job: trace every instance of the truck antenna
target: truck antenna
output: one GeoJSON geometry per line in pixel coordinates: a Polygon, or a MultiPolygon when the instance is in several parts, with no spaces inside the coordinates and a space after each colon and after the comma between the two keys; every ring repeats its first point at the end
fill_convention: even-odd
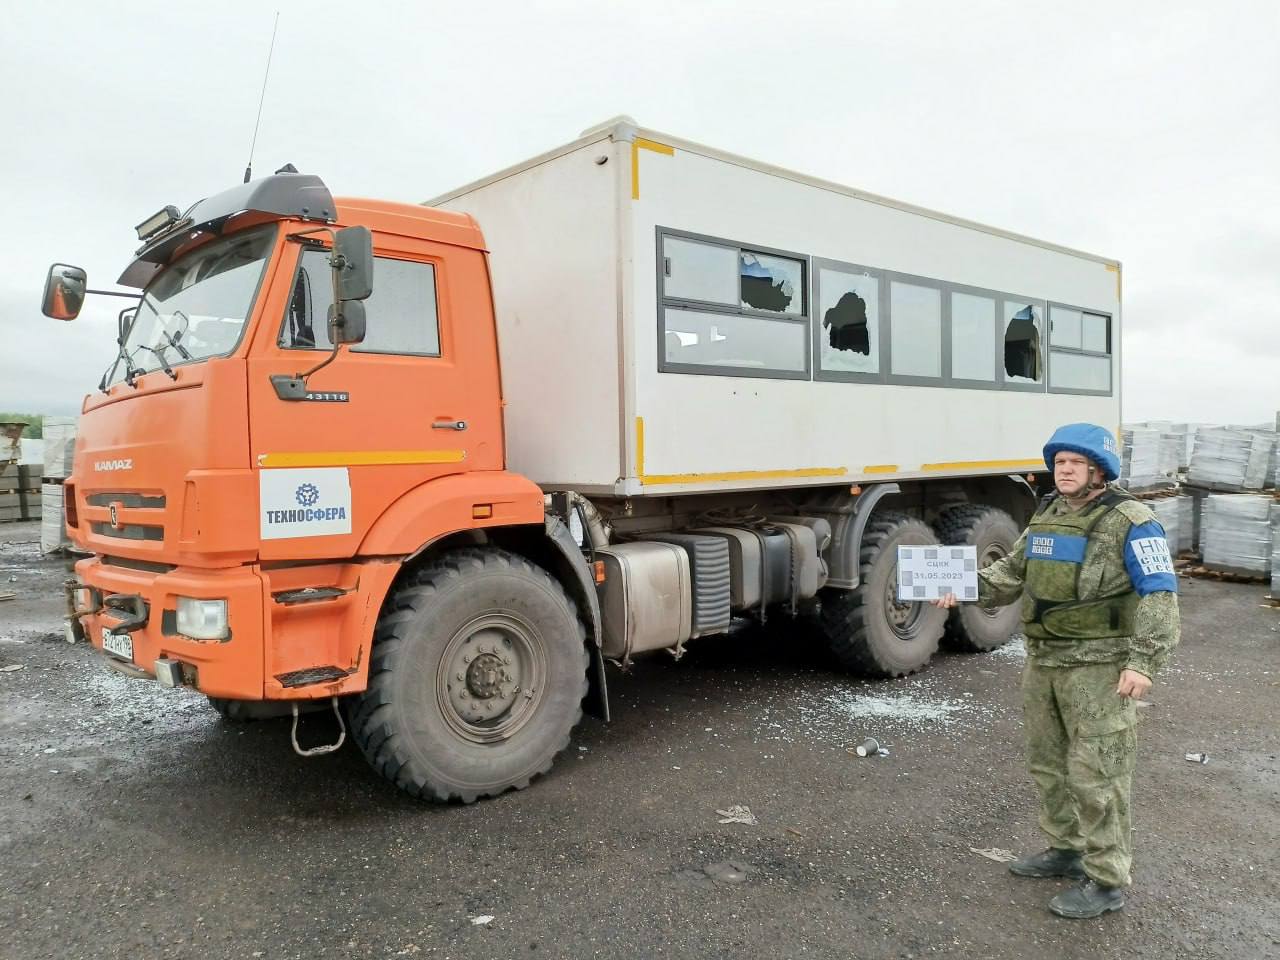
{"type": "Polygon", "coordinates": [[[262,109],[265,96],[274,47],[279,18],[279,10],[275,14],[275,18],[261,93],[246,169],[244,175],[244,183],[249,183],[252,173],[252,161],[261,118],[262,109]]]}

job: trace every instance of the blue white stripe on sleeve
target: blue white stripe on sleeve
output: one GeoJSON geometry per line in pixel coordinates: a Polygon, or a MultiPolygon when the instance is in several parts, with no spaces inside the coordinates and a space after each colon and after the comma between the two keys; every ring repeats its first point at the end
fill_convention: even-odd
{"type": "Polygon", "coordinates": [[[1142,597],[1157,592],[1177,592],[1177,580],[1164,530],[1158,522],[1154,521],[1133,525],[1129,531],[1124,550],[1126,568],[1135,591],[1142,597]]]}

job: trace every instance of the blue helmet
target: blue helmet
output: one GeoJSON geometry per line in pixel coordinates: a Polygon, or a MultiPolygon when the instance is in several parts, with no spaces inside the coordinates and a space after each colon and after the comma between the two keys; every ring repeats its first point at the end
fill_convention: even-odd
{"type": "Polygon", "coordinates": [[[1053,470],[1055,455],[1061,451],[1068,451],[1088,457],[1098,465],[1107,481],[1117,480],[1120,472],[1120,460],[1116,440],[1111,432],[1100,426],[1088,423],[1073,423],[1058,428],[1043,449],[1044,460],[1048,469],[1053,470]]]}

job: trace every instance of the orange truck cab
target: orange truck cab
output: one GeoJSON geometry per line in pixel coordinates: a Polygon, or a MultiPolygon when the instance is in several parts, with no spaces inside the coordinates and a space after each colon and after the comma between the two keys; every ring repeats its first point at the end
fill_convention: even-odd
{"type": "MultiPolygon", "coordinates": [[[[205,199],[183,215],[170,207],[138,228],[143,243],[119,283],[144,290],[137,308],[121,315],[121,352],[82,409],[72,476],[66,482],[66,523],[74,544],[93,555],[77,563],[73,603],[84,634],[123,673],[196,689],[231,716],[268,701],[329,701],[370,690],[371,672],[393,670],[372,656],[376,630],[394,587],[412,604],[428,589],[448,594],[450,568],[405,579],[406,561],[429,553],[500,566],[495,590],[542,589],[570,638],[568,679],[557,681],[532,614],[494,614],[482,605],[443,641],[453,683],[440,684],[441,724],[471,748],[511,740],[549,698],[574,704],[512,770],[435,774],[404,770],[397,782],[418,795],[467,800],[526,781],[548,764],[578,718],[591,660],[603,711],[602,663],[598,654],[599,609],[581,550],[544,510],[544,493],[529,480],[505,470],[498,352],[483,237],[471,216],[411,205],[332,197],[317,177],[283,172],[205,199]],[[342,298],[350,273],[365,289],[342,298]],[[482,555],[475,546],[506,545],[482,555]]],[[[85,294],[83,271],[55,265],[46,288],[46,314],[74,317],[85,294]]],[[[353,731],[365,745],[379,738],[379,704],[368,702],[353,731]]],[[[375,744],[365,751],[377,767],[386,763],[375,744]]],[[[434,696],[424,689],[399,692],[411,700],[434,696]]]]}

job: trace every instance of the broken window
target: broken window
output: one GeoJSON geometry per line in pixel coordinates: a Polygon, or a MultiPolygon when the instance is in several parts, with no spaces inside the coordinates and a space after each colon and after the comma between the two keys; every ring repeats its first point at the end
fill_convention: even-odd
{"type": "Polygon", "coordinates": [[[994,382],[996,375],[996,353],[994,348],[996,341],[996,303],[995,298],[952,291],[951,296],[951,377],[955,379],[986,382],[994,382]]]}
{"type": "Polygon", "coordinates": [[[804,265],[800,261],[743,250],[740,254],[741,306],[752,309],[794,315],[804,314],[803,296],[804,292],[804,265]]]}
{"type": "Polygon", "coordinates": [[[1004,300],[1005,331],[1004,336],[1004,383],[1038,384],[1042,381],[1041,327],[1042,315],[1039,306],[1023,301],[1004,300]]]}
{"type": "Polygon", "coordinates": [[[1070,391],[1111,392],[1110,317],[1053,304],[1049,310],[1050,331],[1049,385],[1051,390],[1070,391]]]}
{"type": "Polygon", "coordinates": [[[857,274],[838,269],[822,267],[817,269],[820,324],[817,333],[819,344],[819,366],[822,371],[875,374],[879,372],[879,301],[880,279],[865,272],[857,274]]]}
{"type": "Polygon", "coordinates": [[[942,334],[941,311],[941,291],[937,288],[894,280],[890,282],[891,371],[893,375],[936,378],[941,376],[942,334]]]}
{"type": "Polygon", "coordinates": [[[660,370],[684,373],[725,373],[807,379],[810,353],[806,280],[807,262],[802,258],[753,250],[729,241],[668,234],[660,230],[660,370]]]}

